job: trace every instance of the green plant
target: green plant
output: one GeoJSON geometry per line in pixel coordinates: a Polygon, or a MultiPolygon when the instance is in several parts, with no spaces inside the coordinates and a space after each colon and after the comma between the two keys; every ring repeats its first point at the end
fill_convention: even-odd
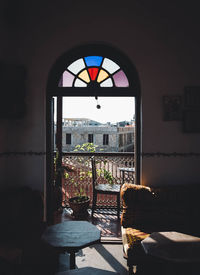
{"type": "MultiPolygon", "coordinates": [[[[74,151],[78,152],[96,152],[96,148],[98,148],[98,145],[94,145],[93,143],[85,143],[81,145],[77,145],[74,150],[74,151]]],[[[102,176],[107,180],[109,184],[113,185],[114,181],[114,179],[111,173],[104,168],[100,168],[102,169],[97,169],[97,172],[98,176],[102,176]]],[[[80,176],[81,181],[82,180],[86,177],[92,177],[92,172],[88,171],[86,172],[82,172],[80,176]]],[[[104,161],[104,165],[106,165],[107,161],[105,159],[104,161]]],[[[100,149],[101,152],[104,149],[100,149]]],[[[87,160],[86,163],[87,164],[88,164],[87,160]]],[[[98,164],[98,161],[97,162],[98,164]]]]}
{"type": "MultiPolygon", "coordinates": [[[[85,170],[84,168],[80,168],[80,172],[78,170],[79,176],[78,182],[75,182],[74,176],[70,173],[68,172],[73,172],[74,170],[66,166],[61,165],[63,167],[59,168],[59,171],[66,180],[70,180],[74,185],[76,189],[75,195],[76,199],[78,202],[86,200],[88,198],[85,191],[82,186],[82,182],[86,179],[88,178],[92,178],[92,171],[89,169],[85,170]]],[[[93,143],[85,143],[81,145],[76,145],[74,152],[84,152],[95,153],[97,148],[98,148],[98,145],[94,145],[93,143]]],[[[99,168],[101,169],[97,169],[97,174],[99,177],[103,177],[108,183],[112,185],[114,183],[114,179],[111,173],[104,168],[99,168]]],[[[84,167],[90,167],[91,162],[89,157],[86,161],[84,157],[78,155],[77,160],[80,164],[84,163],[84,167]]],[[[104,162],[104,166],[105,166],[107,162],[105,159],[104,162]]],[[[95,162],[98,164],[98,161],[95,162]]],[[[99,149],[102,150],[104,149],[99,149]]]]}
{"type": "MultiPolygon", "coordinates": [[[[96,148],[99,146],[92,144],[94,143],[83,143],[85,144],[75,146],[74,152],[88,152],[92,153],[96,152],[96,148]]],[[[81,183],[74,183],[74,187],[75,186],[77,190],[75,193],[76,198],[77,196],[77,201],[83,201],[88,199],[88,198],[84,190],[81,185],[81,183]]],[[[80,182],[84,181],[87,177],[92,178],[92,173],[89,169],[86,171],[85,172],[82,168],[79,173],[79,180],[80,182]]],[[[78,161],[81,163],[85,162],[84,163],[88,168],[91,160],[84,160],[83,157],[78,157],[78,161]]],[[[74,181],[73,178],[72,181],[74,181]]]]}
{"type": "Polygon", "coordinates": [[[76,183],[75,186],[77,188],[77,192],[75,192],[76,200],[76,202],[82,202],[88,199],[88,197],[85,192],[83,188],[76,183]]]}
{"type": "Polygon", "coordinates": [[[54,159],[54,185],[56,186],[58,185],[59,187],[59,181],[58,177],[62,177],[66,179],[69,178],[69,172],[74,172],[74,170],[67,165],[68,164],[64,165],[62,163],[61,167],[58,162],[59,158],[59,153],[56,149],[56,153],[54,159]]]}
{"type": "Polygon", "coordinates": [[[112,175],[111,172],[107,171],[104,167],[102,170],[103,170],[103,174],[105,179],[107,180],[110,185],[113,185],[114,184],[114,180],[112,175]]]}
{"type": "MultiPolygon", "coordinates": [[[[96,152],[96,147],[97,149],[98,145],[94,145],[93,143],[85,143],[81,145],[76,145],[74,151],[75,152],[79,152],[77,151],[82,152],[92,152],[90,153],[96,152]]],[[[99,150],[104,150],[102,149],[101,149],[99,150]]]]}

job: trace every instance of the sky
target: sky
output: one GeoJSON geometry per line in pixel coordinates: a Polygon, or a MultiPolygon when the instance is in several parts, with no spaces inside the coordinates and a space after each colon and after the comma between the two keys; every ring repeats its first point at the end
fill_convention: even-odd
{"type": "Polygon", "coordinates": [[[97,104],[97,100],[93,97],[63,97],[63,118],[87,118],[103,123],[109,122],[113,123],[126,120],[129,121],[134,118],[135,110],[135,102],[133,97],[98,97],[98,104],[102,107],[99,109],[96,108],[97,104]]]}

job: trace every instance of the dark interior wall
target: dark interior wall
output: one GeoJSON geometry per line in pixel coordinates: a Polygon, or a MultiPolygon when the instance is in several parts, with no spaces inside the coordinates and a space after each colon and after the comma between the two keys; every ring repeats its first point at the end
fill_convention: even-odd
{"type": "MultiPolygon", "coordinates": [[[[46,149],[45,122],[45,96],[48,73],[58,57],[75,46],[93,42],[101,42],[112,45],[125,53],[137,68],[141,83],[142,105],[142,151],[146,153],[164,152],[168,153],[177,152],[185,153],[192,152],[199,152],[199,134],[188,134],[182,133],[182,125],[181,121],[163,122],[162,117],[162,96],[168,94],[183,95],[184,86],[195,86],[200,85],[199,75],[200,71],[199,66],[200,57],[199,50],[199,38],[197,34],[199,23],[196,10],[193,1],[189,7],[178,5],[178,1],[166,5],[155,0],[150,3],[146,1],[126,1],[118,3],[118,1],[102,1],[98,2],[90,1],[21,1],[2,1],[1,18],[2,23],[0,27],[3,41],[0,45],[1,49],[0,58],[9,62],[23,64],[27,70],[26,89],[26,99],[27,111],[24,118],[11,120],[0,119],[1,134],[0,141],[0,151],[17,151],[21,152],[28,151],[44,153],[46,149]]],[[[142,183],[148,184],[198,182],[200,178],[198,166],[199,159],[192,157],[158,157],[144,157],[142,161],[142,183]]],[[[45,182],[45,155],[12,156],[0,158],[2,170],[0,170],[1,186],[23,184],[34,186],[38,189],[43,190],[45,182]]]]}

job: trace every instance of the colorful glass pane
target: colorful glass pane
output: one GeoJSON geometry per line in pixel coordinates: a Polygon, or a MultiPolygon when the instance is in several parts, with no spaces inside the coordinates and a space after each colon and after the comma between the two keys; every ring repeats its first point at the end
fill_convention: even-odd
{"type": "Polygon", "coordinates": [[[77,87],[87,87],[87,84],[81,80],[77,78],[75,81],[74,86],[77,87]]]}
{"type": "Polygon", "coordinates": [[[72,87],[73,82],[75,77],[74,76],[74,75],[67,71],[64,71],[63,75],[62,76],[62,80],[61,84],[62,82],[61,86],[64,87],[72,87]]]}
{"type": "Polygon", "coordinates": [[[91,80],[94,81],[96,79],[99,69],[97,68],[90,68],[88,69],[91,80]]]}
{"type": "Polygon", "coordinates": [[[103,70],[100,70],[97,80],[97,82],[101,82],[107,78],[109,76],[107,72],[103,70]]]}
{"type": "Polygon", "coordinates": [[[76,75],[77,73],[81,71],[81,70],[85,68],[85,64],[82,58],[80,59],[79,59],[74,62],[70,65],[69,65],[67,69],[76,75]]]}
{"type": "Polygon", "coordinates": [[[103,68],[109,72],[111,74],[113,74],[115,72],[120,68],[116,63],[111,60],[107,58],[105,58],[103,62],[102,67],[103,68]]]}
{"type": "Polygon", "coordinates": [[[100,85],[102,87],[112,87],[113,85],[112,79],[110,78],[106,79],[108,80],[103,81],[100,85]]]}
{"type": "MultiPolygon", "coordinates": [[[[59,81],[58,86],[61,87],[87,87],[90,81],[96,81],[100,87],[129,87],[129,82],[127,77],[124,72],[120,69],[119,65],[110,59],[109,58],[105,58],[101,56],[86,56],[75,61],[71,63],[63,73],[59,81]]],[[[92,86],[95,83],[91,83],[92,86]]]]}
{"type": "Polygon", "coordinates": [[[121,69],[120,71],[113,75],[114,82],[116,87],[128,87],[129,85],[128,79],[127,78],[125,74],[121,69]]]}
{"type": "Polygon", "coordinates": [[[98,67],[100,66],[103,58],[100,56],[88,56],[84,58],[87,66],[89,67],[93,66],[98,67]]]}
{"type": "Polygon", "coordinates": [[[89,83],[90,81],[90,80],[87,70],[85,70],[83,71],[77,76],[86,82],[89,83]]]}

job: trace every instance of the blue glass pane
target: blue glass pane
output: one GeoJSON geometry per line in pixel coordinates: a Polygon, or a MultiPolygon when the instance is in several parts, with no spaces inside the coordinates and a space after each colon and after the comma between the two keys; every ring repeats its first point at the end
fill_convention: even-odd
{"type": "Polygon", "coordinates": [[[90,66],[96,66],[94,67],[98,66],[96,67],[100,66],[102,61],[103,57],[99,56],[88,56],[84,58],[87,66],[89,67],[90,66]]]}

